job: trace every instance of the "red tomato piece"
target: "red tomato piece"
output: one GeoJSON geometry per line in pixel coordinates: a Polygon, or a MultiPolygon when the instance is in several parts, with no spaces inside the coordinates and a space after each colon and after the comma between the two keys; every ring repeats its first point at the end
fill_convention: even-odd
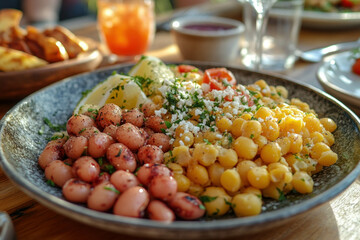
{"type": "Polygon", "coordinates": [[[341,0],[341,5],[344,7],[348,8],[352,8],[354,6],[354,2],[350,0],[341,0]]]}
{"type": "Polygon", "coordinates": [[[178,65],[177,69],[179,73],[184,73],[193,72],[200,73],[198,74],[203,75],[203,72],[199,69],[194,66],[190,65],[178,65]]]}
{"type": "Polygon", "coordinates": [[[206,83],[210,85],[210,89],[213,90],[224,90],[227,86],[231,86],[232,87],[236,85],[236,80],[233,74],[225,68],[214,68],[210,69],[207,69],[204,74],[203,83],[206,83]]]}
{"type": "Polygon", "coordinates": [[[352,71],[356,74],[360,75],[360,58],[358,59],[356,59],[356,60],[352,67],[352,71]]]}

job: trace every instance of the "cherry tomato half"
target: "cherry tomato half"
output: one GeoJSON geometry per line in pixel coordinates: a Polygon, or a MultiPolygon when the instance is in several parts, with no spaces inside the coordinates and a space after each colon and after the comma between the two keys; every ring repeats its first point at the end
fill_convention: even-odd
{"type": "Polygon", "coordinates": [[[198,74],[203,75],[203,72],[199,69],[194,66],[190,65],[178,65],[177,69],[179,73],[184,73],[193,72],[200,73],[198,74]]]}
{"type": "Polygon", "coordinates": [[[341,0],[341,4],[343,7],[350,8],[354,6],[354,2],[350,0],[341,0]]]}
{"type": "Polygon", "coordinates": [[[356,74],[360,75],[360,58],[358,59],[356,59],[356,60],[352,67],[352,71],[356,74]]]}
{"type": "Polygon", "coordinates": [[[233,74],[225,68],[214,68],[210,69],[207,69],[204,74],[203,83],[209,84],[211,90],[223,90],[227,87],[230,86],[232,87],[236,85],[236,80],[233,74]]]}

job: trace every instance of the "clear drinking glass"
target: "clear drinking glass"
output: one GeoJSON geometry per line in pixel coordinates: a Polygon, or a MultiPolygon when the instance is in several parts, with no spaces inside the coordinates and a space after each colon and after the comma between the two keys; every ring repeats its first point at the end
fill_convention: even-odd
{"type": "Polygon", "coordinates": [[[255,11],[256,14],[255,31],[253,42],[255,43],[255,55],[253,61],[253,66],[255,70],[259,70],[262,60],[262,59],[263,37],[267,22],[269,11],[272,6],[277,0],[241,0],[246,4],[248,4],[252,6],[255,11]]]}
{"type": "Polygon", "coordinates": [[[275,71],[284,71],[292,67],[296,59],[295,53],[297,45],[298,35],[301,24],[301,15],[303,7],[303,0],[278,0],[269,11],[268,14],[266,26],[262,31],[261,52],[258,50],[259,46],[256,46],[254,39],[256,39],[256,34],[253,30],[257,23],[257,13],[250,5],[244,5],[243,14],[243,20],[246,27],[245,36],[245,41],[242,41],[241,58],[243,64],[248,68],[275,71]],[[259,57],[259,51],[262,56],[259,57]],[[258,61],[258,57],[262,60],[258,61]]]}
{"type": "Polygon", "coordinates": [[[142,54],[146,52],[153,40],[155,31],[155,25],[154,2],[151,0],[98,0],[98,25],[103,42],[105,43],[111,53],[115,54],[119,57],[134,57],[142,54]]]}

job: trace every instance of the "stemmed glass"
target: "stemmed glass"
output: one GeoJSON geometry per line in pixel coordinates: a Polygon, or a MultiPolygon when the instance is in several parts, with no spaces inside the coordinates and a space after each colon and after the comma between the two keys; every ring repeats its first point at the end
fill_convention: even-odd
{"type": "Polygon", "coordinates": [[[255,49],[254,68],[255,70],[259,70],[261,65],[262,58],[263,44],[263,37],[265,33],[265,29],[267,22],[270,10],[273,5],[277,0],[242,0],[242,2],[250,4],[254,9],[257,14],[256,20],[255,39],[254,38],[255,44],[255,49]]]}

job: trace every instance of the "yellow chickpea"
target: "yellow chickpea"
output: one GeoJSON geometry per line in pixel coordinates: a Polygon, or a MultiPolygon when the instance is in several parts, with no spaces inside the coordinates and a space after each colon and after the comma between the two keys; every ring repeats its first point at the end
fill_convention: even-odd
{"type": "Polygon", "coordinates": [[[291,143],[290,147],[289,152],[295,154],[301,152],[301,151],[303,147],[303,141],[302,136],[298,134],[292,133],[293,134],[289,134],[289,138],[291,143]]]}
{"type": "Polygon", "coordinates": [[[250,121],[246,121],[242,124],[241,133],[242,131],[242,136],[247,137],[253,139],[259,137],[262,131],[262,129],[261,125],[258,121],[254,120],[248,120],[250,121]]]}
{"type": "Polygon", "coordinates": [[[334,152],[330,150],[331,151],[327,151],[323,152],[318,160],[318,163],[323,166],[328,166],[332,165],[336,163],[338,159],[338,155],[334,152]]]}
{"type": "Polygon", "coordinates": [[[258,149],[258,145],[254,143],[255,142],[251,139],[246,137],[241,136],[237,138],[233,144],[233,148],[236,152],[238,156],[238,157],[246,159],[252,159],[256,156],[258,149]]]}
{"type": "Polygon", "coordinates": [[[201,194],[200,198],[205,206],[206,210],[208,216],[221,216],[225,214],[229,211],[230,207],[231,200],[232,198],[225,192],[223,188],[219,187],[207,187],[203,193],[201,194]]]}
{"type": "Polygon", "coordinates": [[[251,187],[244,188],[241,193],[251,193],[255,195],[261,199],[262,199],[262,194],[261,190],[258,189],[250,186],[251,187]]]}
{"type": "MultiPolygon", "coordinates": [[[[277,118],[279,123],[280,122],[281,122],[284,117],[286,116],[284,112],[283,112],[279,106],[277,107],[276,108],[272,110],[274,114],[274,118],[277,118]]],[[[279,105],[281,105],[280,103],[279,105]]]]}
{"type": "Polygon", "coordinates": [[[276,162],[280,160],[281,154],[281,149],[278,143],[274,142],[270,142],[263,147],[260,154],[262,160],[267,164],[276,162]]]}
{"type": "Polygon", "coordinates": [[[239,190],[241,186],[241,179],[239,174],[235,168],[231,169],[228,169],[224,171],[220,178],[220,181],[223,188],[230,192],[235,192],[239,190]]]}
{"type": "Polygon", "coordinates": [[[207,144],[203,143],[201,144],[197,144],[194,149],[193,155],[193,159],[202,165],[207,167],[208,166],[209,166],[215,162],[219,153],[218,149],[213,145],[211,144],[207,144]]]}
{"type": "Polygon", "coordinates": [[[251,120],[252,116],[250,113],[244,113],[246,114],[242,114],[241,117],[242,119],[247,120],[251,120]]]}
{"type": "Polygon", "coordinates": [[[175,131],[175,137],[180,137],[185,131],[183,126],[178,126],[175,131]]]}
{"type": "Polygon", "coordinates": [[[337,126],[336,124],[332,119],[328,118],[322,118],[321,117],[320,122],[327,131],[332,132],[336,130],[337,126]]]}
{"type": "Polygon", "coordinates": [[[293,175],[293,177],[292,184],[295,190],[300,193],[305,194],[310,193],[313,191],[313,187],[314,183],[313,180],[309,174],[305,172],[301,171],[297,172],[293,175]]]}
{"type": "Polygon", "coordinates": [[[263,189],[267,187],[270,183],[270,177],[268,172],[266,168],[262,167],[254,167],[249,170],[247,175],[248,181],[250,184],[252,186],[259,189],[263,189]]]}
{"type": "Polygon", "coordinates": [[[284,98],[287,98],[288,97],[288,93],[287,89],[283,86],[276,86],[276,90],[278,94],[279,95],[284,98]]]}
{"type": "Polygon", "coordinates": [[[299,134],[304,138],[310,138],[311,135],[309,130],[305,127],[304,126],[299,134]]]}
{"type": "Polygon", "coordinates": [[[291,142],[289,138],[287,137],[281,137],[283,138],[278,138],[276,141],[279,145],[281,149],[281,156],[283,156],[289,152],[290,150],[291,142]]]}
{"type": "Polygon", "coordinates": [[[318,164],[315,166],[315,170],[311,172],[311,174],[315,174],[321,171],[322,171],[323,167],[322,165],[318,164]]]}
{"type": "Polygon", "coordinates": [[[184,172],[182,166],[179,164],[170,162],[170,163],[167,164],[167,167],[175,174],[183,174],[184,172]]]}
{"type": "Polygon", "coordinates": [[[266,137],[261,135],[253,139],[254,143],[258,145],[258,153],[260,153],[260,152],[262,148],[262,147],[266,145],[268,141],[266,137]]]}
{"type": "Polygon", "coordinates": [[[312,138],[312,143],[317,144],[315,143],[323,142],[324,140],[324,136],[319,132],[312,132],[310,135],[311,140],[312,138]]]}
{"type": "Polygon", "coordinates": [[[204,189],[204,187],[200,185],[193,182],[190,182],[190,185],[188,190],[187,191],[188,193],[197,197],[198,197],[203,193],[204,189]]]}
{"type": "Polygon", "coordinates": [[[211,143],[213,144],[218,140],[218,136],[221,135],[219,132],[206,131],[203,135],[203,139],[204,139],[208,140],[206,141],[211,143]]]}
{"type": "Polygon", "coordinates": [[[176,172],[173,176],[177,183],[177,191],[180,192],[184,192],[188,191],[189,188],[191,183],[190,179],[186,177],[187,176],[180,174],[176,174],[176,172]]]}
{"type": "Polygon", "coordinates": [[[215,162],[215,163],[209,166],[208,169],[209,179],[210,177],[211,183],[215,186],[221,186],[220,179],[220,178],[222,174],[225,170],[225,168],[217,162],[215,162]]]}
{"type": "Polygon", "coordinates": [[[209,182],[209,177],[207,169],[204,166],[200,165],[192,165],[194,166],[189,166],[187,169],[187,177],[193,182],[202,186],[206,186],[210,181],[209,182]]]}
{"type": "Polygon", "coordinates": [[[287,116],[280,122],[279,127],[280,125],[280,130],[284,133],[292,132],[293,133],[300,133],[302,129],[304,124],[302,118],[299,117],[287,116]]]}
{"type": "Polygon", "coordinates": [[[310,110],[310,108],[308,104],[303,102],[299,99],[296,98],[292,98],[291,101],[291,105],[295,105],[296,106],[301,110],[305,112],[309,112],[310,110]]]}
{"type": "Polygon", "coordinates": [[[266,137],[268,140],[273,141],[274,141],[279,137],[280,133],[280,129],[278,123],[274,120],[267,120],[262,123],[262,135],[266,137]]]}
{"type": "Polygon", "coordinates": [[[318,143],[314,144],[314,145],[311,150],[310,154],[311,158],[315,159],[319,159],[321,156],[323,152],[330,151],[330,147],[324,143],[322,142],[318,143]]]}
{"type": "Polygon", "coordinates": [[[254,116],[255,118],[264,120],[269,117],[272,117],[274,114],[272,110],[270,108],[266,107],[260,107],[257,111],[254,116]]]}
{"type": "Polygon", "coordinates": [[[295,166],[295,164],[298,160],[296,159],[296,155],[292,154],[289,154],[285,156],[286,161],[289,165],[291,168],[293,173],[297,170],[295,166]]]}
{"type": "Polygon", "coordinates": [[[324,141],[328,146],[332,146],[335,142],[335,139],[333,135],[330,131],[325,131],[323,137],[324,135],[324,141]]]}
{"type": "MultiPolygon", "coordinates": [[[[279,201],[284,200],[285,196],[285,188],[284,190],[285,184],[281,182],[276,183],[272,182],[264,189],[262,189],[262,193],[264,197],[267,197],[272,198],[279,201]]],[[[287,184],[286,186],[290,185],[291,184],[287,184]]]]}
{"type": "Polygon", "coordinates": [[[196,134],[194,138],[194,144],[203,143],[204,143],[204,137],[202,132],[200,132],[196,134]]]}
{"type": "Polygon", "coordinates": [[[194,137],[193,133],[189,132],[185,132],[187,133],[180,134],[180,137],[177,137],[174,142],[172,147],[185,146],[191,147],[193,145],[194,141],[194,137]]]}
{"type": "Polygon", "coordinates": [[[245,121],[244,119],[240,118],[236,118],[232,123],[231,129],[230,130],[232,134],[235,138],[240,137],[242,133],[241,128],[242,130],[242,125],[245,121]]]}
{"type": "Polygon", "coordinates": [[[252,161],[256,164],[256,165],[261,167],[261,166],[265,165],[265,164],[261,158],[260,157],[252,161]]]}
{"type": "Polygon", "coordinates": [[[303,119],[305,124],[305,126],[310,132],[311,133],[316,132],[320,132],[322,128],[321,125],[320,120],[313,115],[314,114],[308,114],[310,115],[306,115],[303,119]]]}
{"type": "Polygon", "coordinates": [[[261,213],[262,201],[260,198],[255,195],[251,193],[241,193],[236,195],[235,195],[232,200],[232,206],[236,216],[241,217],[252,216],[257,215],[261,213]]]}
{"type": "Polygon", "coordinates": [[[252,168],[257,167],[257,165],[252,161],[248,160],[244,160],[244,161],[239,162],[237,166],[237,170],[240,175],[241,179],[242,182],[244,186],[248,186],[249,184],[247,177],[248,173],[248,171],[252,168]]]}
{"type": "Polygon", "coordinates": [[[219,163],[224,167],[227,168],[231,168],[235,166],[238,162],[238,157],[236,151],[232,149],[229,149],[221,148],[219,152],[218,159],[219,163]]]}
{"type": "Polygon", "coordinates": [[[226,117],[223,117],[216,122],[216,126],[217,126],[220,132],[230,131],[232,124],[231,120],[226,117]]]}
{"type": "Polygon", "coordinates": [[[189,147],[185,146],[178,146],[180,147],[176,147],[171,151],[172,155],[171,157],[175,159],[176,163],[184,167],[187,167],[189,164],[191,159],[190,150],[189,152],[189,147]]]}
{"type": "Polygon", "coordinates": [[[265,80],[260,79],[262,80],[258,80],[254,83],[257,85],[262,89],[267,88],[269,87],[265,80]]]}
{"type": "Polygon", "coordinates": [[[272,182],[281,182],[290,183],[292,180],[292,174],[288,168],[285,165],[274,163],[271,164],[277,164],[276,167],[270,167],[271,163],[269,166],[269,169],[268,169],[271,183],[272,182]]]}

